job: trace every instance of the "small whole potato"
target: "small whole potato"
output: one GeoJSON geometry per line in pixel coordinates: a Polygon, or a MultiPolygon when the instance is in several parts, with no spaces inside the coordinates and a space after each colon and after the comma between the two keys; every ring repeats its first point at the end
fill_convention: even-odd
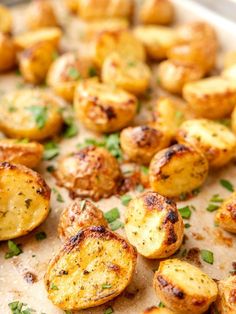
{"type": "Polygon", "coordinates": [[[11,38],[4,34],[0,33],[0,73],[3,72],[8,71],[13,69],[16,63],[16,49],[14,43],[11,38]]]}
{"type": "Polygon", "coordinates": [[[236,51],[229,51],[231,52],[227,52],[225,55],[224,60],[224,68],[226,69],[231,67],[232,66],[236,65],[236,51]]]}
{"type": "Polygon", "coordinates": [[[216,300],[218,291],[216,283],[206,274],[196,267],[184,261],[176,259],[169,259],[161,262],[157,271],[155,272],[153,284],[157,295],[164,304],[168,308],[175,313],[188,314],[200,314],[205,312],[209,308],[210,304],[216,300]]]}
{"type": "Polygon", "coordinates": [[[216,307],[220,314],[232,314],[236,313],[236,301],[235,297],[236,291],[236,276],[231,276],[224,280],[220,280],[218,283],[218,287],[219,291],[218,297],[216,301],[216,307]]]}
{"type": "Polygon", "coordinates": [[[60,131],[63,123],[62,115],[60,111],[60,106],[58,101],[54,96],[43,90],[22,89],[20,90],[12,91],[2,97],[0,103],[1,108],[0,123],[0,130],[9,137],[18,138],[26,138],[32,140],[42,140],[55,135],[60,131]]]}
{"type": "Polygon", "coordinates": [[[108,84],[100,83],[94,80],[85,80],[77,85],[74,97],[74,105],[75,113],[79,120],[90,130],[101,133],[108,133],[117,131],[127,126],[134,118],[137,108],[137,98],[131,94],[113,86],[108,84]]]}
{"type": "Polygon", "coordinates": [[[108,56],[105,60],[103,64],[102,71],[102,81],[105,83],[111,83],[118,87],[123,89],[131,93],[136,94],[140,94],[144,93],[147,89],[149,85],[151,77],[151,72],[148,66],[144,62],[130,58],[126,58],[128,59],[122,58],[119,54],[115,53],[108,56]]]}
{"type": "Polygon", "coordinates": [[[144,1],[143,1],[139,9],[138,13],[140,22],[144,24],[159,24],[164,25],[169,24],[173,22],[175,13],[173,4],[168,0],[146,0],[144,1]]]}
{"type": "Polygon", "coordinates": [[[73,194],[80,197],[89,197],[95,200],[108,197],[114,192],[117,186],[120,175],[120,169],[117,161],[105,148],[90,146],[80,150],[76,153],[64,157],[59,160],[56,172],[56,175],[59,183],[66,188],[73,194]]]}
{"type": "MultiPolygon", "coordinates": [[[[215,218],[215,221],[219,227],[220,227],[227,231],[232,233],[236,233],[236,192],[233,192],[230,197],[223,202],[217,211],[215,218]]],[[[236,307],[236,302],[235,305],[236,307]]]]}
{"type": "Polygon", "coordinates": [[[236,82],[232,81],[216,76],[215,76],[186,84],[183,89],[183,97],[188,103],[189,108],[198,116],[203,118],[214,119],[218,119],[223,118],[230,114],[236,104],[236,82]]]}
{"type": "Polygon", "coordinates": [[[180,143],[189,145],[193,146],[197,149],[201,150],[206,157],[209,163],[210,167],[219,167],[223,166],[229,162],[233,158],[235,154],[236,144],[236,138],[234,134],[225,126],[219,123],[210,120],[204,119],[192,119],[184,122],[180,127],[177,134],[177,141],[180,143]]]}
{"type": "Polygon", "coordinates": [[[35,168],[40,162],[42,158],[44,149],[42,145],[36,142],[26,142],[14,139],[7,139],[3,138],[5,139],[0,139],[0,162],[2,162],[6,161],[11,163],[20,164],[21,164],[30,168],[35,168]]]}
{"type": "Polygon", "coordinates": [[[0,33],[9,34],[10,34],[12,30],[13,22],[12,16],[10,10],[6,7],[2,5],[0,5],[0,33]]]}
{"type": "Polygon", "coordinates": [[[188,195],[203,184],[207,177],[208,173],[208,163],[206,157],[201,152],[190,146],[180,144],[176,144],[166,149],[159,151],[152,159],[149,170],[149,179],[152,190],[166,197],[180,197],[184,195],[188,195]]]}
{"type": "Polygon", "coordinates": [[[144,311],[142,314],[175,314],[177,313],[170,310],[165,307],[158,307],[152,306],[154,307],[151,307],[144,311]]]}
{"type": "Polygon", "coordinates": [[[149,164],[151,160],[155,153],[169,145],[169,138],[164,135],[161,131],[151,127],[143,125],[144,126],[129,127],[122,130],[120,136],[120,144],[123,151],[129,160],[142,164],[149,164]]]}
{"type": "Polygon", "coordinates": [[[174,60],[167,60],[160,63],[158,74],[159,84],[160,82],[161,87],[172,93],[178,94],[182,94],[182,91],[185,84],[191,82],[196,81],[202,78],[204,74],[202,68],[196,64],[174,60]]]}
{"type": "Polygon", "coordinates": [[[107,222],[104,216],[102,211],[91,202],[88,200],[79,200],[77,199],[64,209],[60,216],[60,219],[58,227],[58,232],[60,237],[63,242],[74,236],[82,229],[91,226],[102,226],[107,227],[107,222]]]}
{"type": "Polygon", "coordinates": [[[174,254],[179,248],[183,239],[184,227],[182,218],[174,202],[154,192],[149,191],[143,193],[131,200],[125,212],[125,229],[126,235],[130,243],[135,246],[138,252],[139,253],[147,258],[154,259],[166,258],[174,254]]]}
{"type": "Polygon", "coordinates": [[[30,2],[26,11],[26,23],[29,30],[35,30],[41,28],[54,26],[58,26],[58,23],[57,18],[55,14],[54,9],[51,3],[51,1],[47,0],[34,0],[30,2]]]}

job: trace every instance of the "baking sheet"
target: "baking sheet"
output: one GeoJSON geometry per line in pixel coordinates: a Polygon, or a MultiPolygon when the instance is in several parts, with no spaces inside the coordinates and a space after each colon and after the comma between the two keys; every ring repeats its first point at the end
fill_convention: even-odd
{"type": "MultiPolygon", "coordinates": [[[[52,192],[51,211],[47,221],[29,235],[15,240],[22,245],[23,254],[5,261],[4,256],[7,249],[6,243],[0,243],[0,314],[10,313],[8,303],[18,300],[25,303],[39,314],[60,314],[64,312],[53,306],[47,297],[43,282],[43,278],[47,265],[53,254],[57,253],[61,245],[56,231],[60,213],[66,204],[71,201],[66,190],[62,188],[56,187],[63,197],[64,203],[57,203],[56,194],[52,192]],[[34,274],[36,279],[36,283],[30,284],[23,278],[28,271],[34,274]],[[34,234],[39,231],[47,232],[47,238],[42,241],[36,241],[34,234]]],[[[188,221],[192,227],[185,229],[186,239],[180,250],[196,248],[208,249],[214,252],[215,259],[214,266],[201,262],[201,268],[214,278],[221,279],[228,275],[232,268],[232,262],[236,260],[236,237],[214,226],[214,213],[209,213],[206,208],[212,195],[218,193],[223,197],[227,197],[230,193],[219,184],[219,180],[223,178],[231,181],[236,188],[236,166],[232,163],[227,167],[210,175],[200,194],[196,197],[190,200],[178,203],[179,208],[186,205],[194,205],[197,210],[192,212],[192,218],[188,221]]],[[[135,274],[131,284],[122,295],[105,305],[89,310],[80,311],[81,314],[102,314],[107,307],[111,306],[116,314],[124,313],[129,314],[140,313],[149,306],[158,305],[159,301],[156,296],[152,287],[152,281],[154,273],[158,266],[158,261],[152,261],[139,257],[135,274]]],[[[223,50],[236,49],[236,25],[224,19],[188,0],[175,0],[178,22],[197,19],[204,19],[217,28],[223,50]]],[[[69,17],[63,9],[60,1],[53,1],[63,25],[67,24],[66,37],[63,41],[63,50],[72,50],[76,48],[77,42],[81,33],[79,29],[79,24],[76,18],[69,17]]],[[[95,136],[84,129],[82,125],[79,125],[79,135],[75,138],[62,141],[60,145],[61,154],[65,154],[76,150],[76,144],[83,142],[84,138],[95,136]]],[[[0,80],[0,90],[2,94],[9,90],[21,87],[22,79],[14,75],[1,75],[0,80]]],[[[97,205],[105,211],[117,206],[123,216],[125,209],[118,198],[112,197],[101,201],[97,205]]],[[[46,167],[53,162],[43,162],[38,171],[43,174],[47,182],[51,187],[55,187],[55,179],[46,171],[46,167]]],[[[16,32],[23,30],[22,17],[24,8],[20,7],[14,10],[16,32]]],[[[148,116],[147,105],[143,104],[141,113],[136,122],[145,120],[148,116]]],[[[158,92],[155,81],[153,98],[156,99],[158,92]]],[[[153,103],[152,99],[149,103],[153,103]]]]}

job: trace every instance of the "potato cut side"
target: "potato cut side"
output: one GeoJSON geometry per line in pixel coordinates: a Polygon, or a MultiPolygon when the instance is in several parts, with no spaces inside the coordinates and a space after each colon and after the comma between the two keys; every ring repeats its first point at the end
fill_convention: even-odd
{"type": "Polygon", "coordinates": [[[216,222],[218,226],[229,232],[236,233],[236,192],[235,192],[231,194],[229,198],[224,201],[219,208],[216,214],[215,219],[216,222]]]}
{"type": "Polygon", "coordinates": [[[158,307],[152,306],[154,307],[149,308],[142,313],[143,314],[175,314],[177,313],[170,310],[165,307],[158,307]]]}
{"type": "Polygon", "coordinates": [[[7,162],[0,163],[0,241],[11,239],[25,235],[42,223],[46,218],[49,212],[50,190],[46,183],[40,175],[32,170],[22,165],[16,164],[11,164],[7,162]]]}
{"type": "Polygon", "coordinates": [[[216,307],[220,314],[232,314],[236,313],[236,303],[235,299],[236,285],[236,278],[235,276],[231,276],[227,278],[227,279],[219,281],[218,285],[219,291],[218,297],[216,303],[216,307]]]}
{"type": "Polygon", "coordinates": [[[97,306],[105,303],[119,295],[127,286],[130,282],[135,268],[137,255],[133,247],[125,241],[125,239],[101,226],[91,227],[84,229],[65,243],[63,248],[50,263],[45,276],[45,283],[49,299],[57,306],[65,310],[79,310],[97,306]]]}

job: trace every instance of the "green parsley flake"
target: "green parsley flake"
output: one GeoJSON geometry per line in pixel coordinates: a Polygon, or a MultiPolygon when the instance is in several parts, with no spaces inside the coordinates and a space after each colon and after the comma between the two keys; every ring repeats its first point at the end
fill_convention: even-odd
{"type": "Polygon", "coordinates": [[[47,238],[47,234],[43,231],[39,232],[38,231],[35,235],[35,237],[37,241],[41,241],[47,238]]]}
{"type": "Polygon", "coordinates": [[[70,119],[65,119],[65,130],[63,134],[63,137],[67,138],[71,138],[77,135],[78,133],[78,128],[75,122],[72,118],[68,118],[70,119]]]}
{"type": "Polygon", "coordinates": [[[58,144],[52,141],[45,143],[44,146],[44,152],[43,156],[44,160],[51,160],[57,156],[58,156],[60,152],[58,144]]]}
{"type": "Polygon", "coordinates": [[[8,240],[8,249],[9,249],[7,253],[5,255],[5,259],[8,259],[14,257],[12,256],[17,256],[21,254],[22,253],[23,253],[22,249],[13,241],[12,240],[8,240]]]}
{"type": "Polygon", "coordinates": [[[213,264],[214,262],[214,256],[213,252],[212,252],[208,250],[201,250],[201,257],[203,260],[204,261],[209,264],[213,264]]]}
{"type": "Polygon", "coordinates": [[[133,199],[132,198],[130,195],[126,194],[120,197],[121,201],[121,202],[124,206],[128,206],[129,202],[133,199]]]}
{"type": "Polygon", "coordinates": [[[184,226],[186,229],[190,228],[192,226],[188,223],[185,223],[184,226]]]}
{"type": "Polygon", "coordinates": [[[110,314],[114,313],[113,309],[111,308],[113,307],[111,307],[107,308],[104,312],[104,314],[110,314]]]}
{"type": "Polygon", "coordinates": [[[112,286],[113,285],[109,284],[106,283],[102,285],[102,289],[108,289],[112,287],[112,286]]]}
{"type": "Polygon", "coordinates": [[[206,209],[207,211],[212,212],[216,211],[219,207],[218,205],[214,204],[209,204],[206,209]]]}
{"type": "Polygon", "coordinates": [[[69,77],[74,80],[76,80],[81,79],[81,75],[79,71],[74,67],[70,67],[68,70],[68,72],[67,72],[69,77]]]}
{"type": "Polygon", "coordinates": [[[178,209],[180,213],[180,215],[181,215],[183,219],[190,219],[190,218],[192,214],[191,209],[193,209],[193,206],[186,206],[178,209]]]}
{"type": "Polygon", "coordinates": [[[149,173],[149,168],[145,166],[141,166],[141,168],[140,168],[142,173],[145,175],[148,175],[149,173]]]}
{"type": "Polygon", "coordinates": [[[117,219],[118,220],[116,220],[111,223],[109,224],[111,225],[109,225],[112,231],[115,231],[119,229],[124,227],[124,223],[117,219]]]}
{"type": "Polygon", "coordinates": [[[39,129],[45,128],[44,127],[47,121],[47,112],[48,108],[44,106],[40,106],[34,105],[33,106],[27,107],[27,111],[28,109],[32,114],[36,124],[39,129]]]}
{"type": "Polygon", "coordinates": [[[222,179],[221,178],[220,183],[222,186],[223,187],[228,190],[228,191],[233,192],[234,190],[233,184],[229,181],[224,179],[222,179]]]}
{"type": "Polygon", "coordinates": [[[64,203],[64,200],[62,196],[56,188],[54,188],[51,190],[55,193],[57,201],[61,203],[64,203]]]}
{"type": "Polygon", "coordinates": [[[115,221],[116,219],[120,218],[120,215],[119,210],[116,206],[115,208],[113,208],[107,212],[103,214],[105,215],[104,216],[108,223],[111,223],[115,221]]]}
{"type": "Polygon", "coordinates": [[[35,310],[29,308],[25,308],[27,305],[23,303],[18,301],[15,301],[10,303],[9,302],[8,306],[10,309],[12,314],[30,314],[35,313],[35,310]]]}
{"type": "Polygon", "coordinates": [[[59,289],[53,282],[50,287],[51,290],[59,290],[59,289]]]}
{"type": "Polygon", "coordinates": [[[214,194],[210,200],[210,202],[217,203],[221,203],[225,200],[222,198],[221,198],[219,194],[214,194]]]}
{"type": "Polygon", "coordinates": [[[89,77],[93,77],[97,76],[98,72],[97,74],[97,69],[93,67],[90,67],[88,71],[88,73],[89,77]]]}

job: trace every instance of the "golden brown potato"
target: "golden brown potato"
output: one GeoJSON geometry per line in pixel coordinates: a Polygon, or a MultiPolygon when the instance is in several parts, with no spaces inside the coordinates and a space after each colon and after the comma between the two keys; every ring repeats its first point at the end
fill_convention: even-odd
{"type": "Polygon", "coordinates": [[[215,218],[215,220],[217,224],[218,225],[225,230],[229,232],[236,233],[236,192],[233,192],[230,197],[223,202],[220,207],[217,211],[215,218]]]}
{"type": "Polygon", "coordinates": [[[21,53],[19,59],[19,63],[20,71],[25,81],[34,84],[38,84],[43,83],[45,79],[50,66],[53,61],[56,51],[54,47],[49,43],[45,42],[45,43],[41,42],[41,43],[36,44],[25,50],[21,53]]]}
{"type": "Polygon", "coordinates": [[[135,96],[108,84],[100,83],[94,80],[87,80],[78,84],[75,91],[74,103],[75,113],[79,120],[89,129],[96,132],[105,133],[113,132],[121,129],[127,126],[134,118],[137,108],[137,100],[135,96]]]}
{"type": "Polygon", "coordinates": [[[177,136],[177,141],[180,143],[189,145],[193,146],[197,149],[201,150],[206,157],[209,163],[210,167],[220,167],[228,163],[232,159],[235,154],[236,144],[236,138],[232,132],[225,126],[219,123],[210,120],[204,119],[192,119],[184,122],[179,129],[177,136]]]}
{"type": "Polygon", "coordinates": [[[94,61],[99,67],[102,67],[103,63],[107,56],[114,52],[118,53],[124,58],[131,58],[143,61],[145,60],[145,51],[144,47],[140,41],[136,39],[132,33],[128,31],[104,31],[97,36],[92,43],[91,54],[94,61]]]}
{"type": "Polygon", "coordinates": [[[161,87],[172,93],[178,94],[182,94],[182,91],[185,84],[194,81],[196,81],[202,78],[204,74],[202,68],[196,64],[174,60],[166,60],[160,64],[158,73],[158,77],[161,87]]]}
{"type": "Polygon", "coordinates": [[[145,314],[175,314],[177,313],[170,310],[165,307],[158,307],[152,306],[154,307],[149,308],[142,313],[145,314]]]}
{"type": "Polygon", "coordinates": [[[42,158],[43,152],[44,149],[42,145],[36,142],[27,142],[21,141],[14,139],[0,139],[0,162],[2,162],[6,161],[12,163],[21,164],[30,168],[35,168],[40,162],[42,158]]]}
{"type": "Polygon", "coordinates": [[[0,241],[11,239],[22,236],[30,232],[44,221],[49,213],[50,201],[50,190],[46,183],[40,175],[34,171],[20,164],[11,164],[7,162],[2,162],[0,165],[0,206],[1,210],[0,215],[0,241]]]}
{"type": "Polygon", "coordinates": [[[167,57],[167,53],[169,49],[177,44],[177,40],[175,32],[172,28],[161,26],[137,26],[134,30],[134,34],[141,43],[145,46],[147,54],[151,59],[156,60],[161,60],[167,57]]]}
{"type": "Polygon", "coordinates": [[[132,12],[133,6],[133,0],[79,0],[79,4],[78,13],[81,18],[87,20],[102,19],[109,18],[113,18],[117,17],[121,18],[126,17],[124,18],[129,18],[132,12]]]}
{"type": "Polygon", "coordinates": [[[184,227],[182,218],[174,202],[154,192],[149,191],[143,193],[131,200],[125,212],[125,229],[126,235],[130,243],[135,246],[138,252],[147,258],[154,259],[166,258],[174,254],[179,248],[183,239],[184,227]]]}
{"type": "Polygon", "coordinates": [[[102,211],[91,202],[88,200],[79,200],[77,199],[67,207],[64,210],[61,214],[59,223],[58,228],[58,232],[61,239],[63,241],[67,240],[73,236],[74,236],[81,230],[87,227],[92,226],[102,226],[107,227],[107,222],[104,216],[102,211]]]}
{"type": "Polygon", "coordinates": [[[219,281],[218,284],[219,293],[218,296],[216,303],[217,310],[218,310],[220,314],[232,314],[236,313],[236,297],[235,299],[236,291],[236,276],[231,276],[227,278],[227,279],[219,281]]]}
{"type": "Polygon", "coordinates": [[[9,137],[18,138],[27,138],[31,140],[42,140],[57,134],[61,129],[63,121],[58,100],[50,94],[42,90],[21,89],[9,93],[2,97],[0,103],[1,108],[0,123],[0,130],[9,137]]]}
{"type": "Polygon", "coordinates": [[[68,10],[72,12],[72,13],[76,13],[78,11],[79,5],[79,0],[64,0],[64,3],[68,10]]]}
{"type": "Polygon", "coordinates": [[[11,38],[6,35],[0,33],[0,73],[3,72],[7,71],[12,69],[16,63],[16,49],[14,44],[11,38]]]}
{"type": "Polygon", "coordinates": [[[174,19],[174,7],[172,3],[168,0],[147,0],[143,1],[139,10],[139,20],[144,24],[160,24],[164,25],[172,23],[174,19]]]}
{"type": "Polygon", "coordinates": [[[189,83],[184,86],[183,91],[183,95],[184,99],[188,102],[189,108],[198,116],[203,118],[214,119],[218,119],[223,118],[230,114],[236,104],[236,82],[230,81],[220,77],[215,76],[215,77],[206,78],[198,81],[189,83]]]}
{"type": "Polygon", "coordinates": [[[231,51],[225,54],[224,63],[224,68],[226,69],[232,66],[236,65],[236,51],[231,51]]]}
{"type": "Polygon", "coordinates": [[[147,89],[149,85],[151,77],[151,72],[148,66],[143,62],[129,57],[125,59],[118,54],[117,53],[113,53],[106,58],[103,64],[102,71],[102,78],[103,82],[107,83],[111,83],[118,87],[123,89],[131,93],[136,94],[140,94],[144,93],[147,89]]]}
{"type": "Polygon", "coordinates": [[[235,135],[236,133],[236,107],[235,107],[232,113],[231,118],[231,126],[234,133],[235,135]]]}
{"type": "Polygon", "coordinates": [[[57,306],[65,310],[79,310],[97,306],[105,303],[113,299],[123,291],[131,281],[135,268],[137,255],[134,249],[125,239],[101,226],[96,226],[84,229],[75,236],[71,238],[67,241],[62,249],[50,262],[45,277],[45,283],[49,299],[57,306]]]}
{"type": "Polygon", "coordinates": [[[227,79],[232,80],[236,82],[236,63],[230,67],[226,68],[222,73],[222,76],[227,79]]]}
{"type": "Polygon", "coordinates": [[[3,33],[7,34],[11,33],[13,24],[13,21],[12,16],[10,10],[6,7],[2,5],[0,5],[0,32],[3,33]]]}
{"type": "Polygon", "coordinates": [[[56,173],[57,178],[60,184],[66,188],[75,195],[82,197],[89,197],[95,200],[108,197],[115,191],[120,175],[120,169],[117,161],[106,149],[98,147],[89,146],[80,150],[76,153],[63,157],[59,161],[56,173]]]}
{"type": "Polygon", "coordinates": [[[163,132],[152,127],[143,125],[144,126],[129,127],[122,130],[120,136],[120,141],[121,147],[123,151],[129,160],[142,164],[149,164],[151,160],[155,153],[166,147],[168,147],[169,143],[169,138],[165,136],[163,132]]]}
{"type": "Polygon", "coordinates": [[[166,306],[172,311],[183,314],[199,314],[204,312],[209,308],[210,304],[216,300],[218,291],[216,283],[206,274],[196,267],[184,261],[176,259],[170,259],[161,262],[158,269],[155,273],[153,285],[157,295],[166,306]]]}
{"type": "Polygon", "coordinates": [[[61,38],[63,32],[59,29],[61,28],[54,27],[50,27],[46,28],[47,27],[36,30],[27,32],[19,35],[15,37],[15,44],[18,50],[23,50],[29,48],[37,43],[46,42],[50,43],[54,48],[58,48],[59,42],[61,38]]]}
{"type": "Polygon", "coordinates": [[[154,156],[151,162],[149,172],[149,177],[151,188],[162,195],[168,197],[180,197],[183,195],[187,195],[202,185],[206,179],[208,174],[208,163],[206,157],[199,151],[189,146],[177,144],[165,149],[163,149],[154,156]]]}
{"type": "Polygon", "coordinates": [[[58,23],[57,18],[55,14],[54,9],[50,1],[48,0],[33,0],[29,4],[25,14],[26,14],[26,23],[29,30],[34,30],[46,27],[58,26],[58,23]]]}

